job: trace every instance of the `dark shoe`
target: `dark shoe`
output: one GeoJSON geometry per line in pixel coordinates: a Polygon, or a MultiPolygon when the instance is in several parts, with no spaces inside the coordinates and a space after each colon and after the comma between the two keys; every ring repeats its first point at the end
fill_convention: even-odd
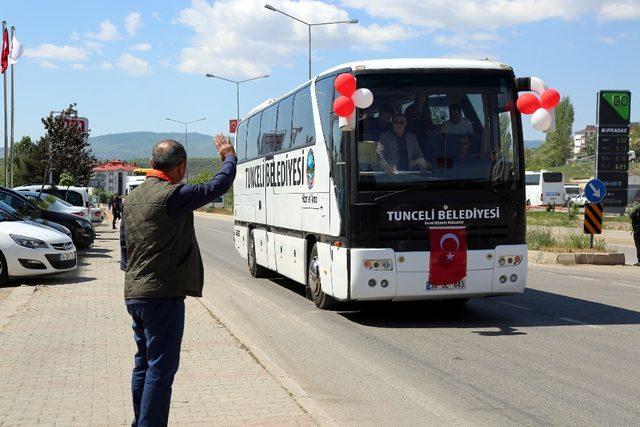
{"type": "Polygon", "coordinates": [[[635,266],[640,266],[640,262],[636,262],[638,263],[632,264],[635,266]]]}

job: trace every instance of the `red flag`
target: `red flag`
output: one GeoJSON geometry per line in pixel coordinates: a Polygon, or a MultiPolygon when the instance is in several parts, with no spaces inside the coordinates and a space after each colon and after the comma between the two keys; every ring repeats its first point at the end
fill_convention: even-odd
{"type": "Polygon", "coordinates": [[[465,227],[429,227],[430,252],[429,284],[434,286],[454,284],[465,278],[467,274],[467,256],[466,233],[465,227]]]}
{"type": "Polygon", "coordinates": [[[9,48],[9,37],[7,29],[5,29],[3,33],[2,49],[0,55],[1,73],[5,72],[8,66],[9,48]]]}

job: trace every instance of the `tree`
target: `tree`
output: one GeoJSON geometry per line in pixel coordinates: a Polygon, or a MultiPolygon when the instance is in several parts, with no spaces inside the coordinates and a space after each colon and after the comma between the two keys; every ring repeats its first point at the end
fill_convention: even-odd
{"type": "Polygon", "coordinates": [[[595,134],[589,133],[587,137],[586,145],[586,149],[585,150],[587,155],[594,155],[595,153],[596,147],[596,138],[595,134]]]}
{"type": "Polygon", "coordinates": [[[52,172],[55,178],[59,178],[61,173],[66,172],[73,178],[73,183],[83,186],[87,184],[92,175],[96,160],[87,141],[88,133],[73,125],[68,119],[77,117],[76,104],[72,104],[61,113],[56,115],[52,113],[41,119],[47,133],[38,141],[38,155],[40,159],[46,166],[46,173],[52,172]]]}
{"type": "Polygon", "coordinates": [[[14,184],[17,186],[31,184],[36,180],[40,179],[44,176],[46,164],[41,161],[37,144],[35,144],[29,136],[23,136],[14,146],[14,184]]]}
{"type": "Polygon", "coordinates": [[[640,151],[640,122],[633,122],[635,123],[631,123],[630,135],[629,139],[630,145],[630,150],[632,150],[636,152],[640,151]]]}
{"type": "Polygon", "coordinates": [[[542,151],[546,160],[547,166],[551,167],[564,165],[571,156],[573,143],[572,134],[572,129],[574,118],[574,107],[569,97],[564,97],[556,108],[555,112],[556,126],[555,131],[547,133],[545,141],[541,147],[542,151]]]}

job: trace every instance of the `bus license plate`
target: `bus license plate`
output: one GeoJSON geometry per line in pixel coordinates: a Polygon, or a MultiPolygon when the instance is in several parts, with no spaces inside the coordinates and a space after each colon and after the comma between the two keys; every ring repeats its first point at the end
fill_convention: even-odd
{"type": "Polygon", "coordinates": [[[428,282],[426,284],[426,289],[427,291],[431,290],[450,289],[465,289],[466,284],[466,280],[462,279],[461,281],[454,283],[451,284],[435,285],[428,282]]]}
{"type": "Polygon", "coordinates": [[[60,261],[66,261],[75,259],[76,255],[75,252],[67,252],[69,253],[64,253],[60,254],[60,261]]]}

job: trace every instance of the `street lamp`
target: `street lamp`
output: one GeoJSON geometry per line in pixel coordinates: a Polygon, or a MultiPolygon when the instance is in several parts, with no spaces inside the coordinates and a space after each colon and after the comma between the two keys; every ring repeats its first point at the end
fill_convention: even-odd
{"type": "Polygon", "coordinates": [[[308,26],[308,71],[309,79],[311,79],[311,27],[316,26],[328,25],[339,24],[357,24],[359,20],[355,19],[348,20],[327,22],[313,23],[309,23],[280,10],[269,4],[265,4],[265,8],[274,12],[278,12],[290,18],[295,20],[308,26]]]}
{"type": "Polygon", "coordinates": [[[243,80],[239,81],[234,80],[222,77],[207,73],[206,77],[219,79],[236,84],[236,89],[237,109],[236,120],[239,121],[239,88],[240,84],[251,81],[263,78],[269,77],[269,75],[264,75],[243,80]]]}
{"type": "MultiPolygon", "coordinates": [[[[166,120],[178,123],[183,124],[185,129],[185,151],[186,153],[188,147],[187,132],[187,128],[189,124],[201,121],[206,120],[206,116],[202,118],[186,122],[170,118],[166,118],[166,120]]],[[[188,182],[188,168],[186,168],[186,164],[185,163],[186,173],[186,179],[188,182]]]]}

